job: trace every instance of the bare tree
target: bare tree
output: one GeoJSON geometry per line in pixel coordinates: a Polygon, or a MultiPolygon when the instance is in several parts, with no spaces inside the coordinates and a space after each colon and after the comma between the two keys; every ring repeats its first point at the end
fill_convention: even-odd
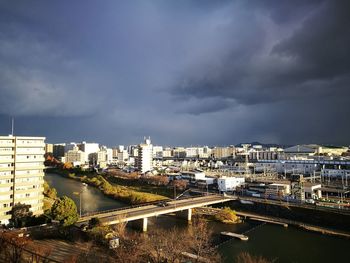
{"type": "Polygon", "coordinates": [[[113,228],[113,230],[117,236],[118,237],[121,239],[124,239],[125,235],[125,230],[127,223],[126,218],[126,214],[121,214],[116,216],[116,220],[120,222],[119,223],[114,225],[113,228]]]}
{"type": "Polygon", "coordinates": [[[213,245],[210,242],[212,231],[208,228],[208,224],[206,220],[198,216],[193,218],[193,223],[189,230],[189,244],[190,252],[197,256],[195,262],[199,262],[201,258],[208,259],[209,262],[220,262],[220,256],[213,245]]]}
{"type": "Polygon", "coordinates": [[[2,245],[4,245],[4,247],[2,247],[3,257],[5,258],[5,262],[16,263],[17,263],[21,262],[24,252],[25,248],[29,245],[31,241],[29,238],[25,237],[19,237],[17,232],[3,232],[1,235],[0,239],[2,239],[2,245]]]}
{"type": "Polygon", "coordinates": [[[182,191],[183,190],[187,188],[187,186],[188,182],[185,180],[174,180],[172,183],[174,186],[175,187],[180,190],[182,191]]]}
{"type": "Polygon", "coordinates": [[[113,257],[109,254],[111,254],[110,251],[105,248],[97,246],[95,243],[90,241],[90,242],[83,243],[84,245],[84,250],[74,258],[75,262],[76,263],[97,263],[95,262],[102,263],[108,263],[113,262],[113,257]]]}
{"type": "Polygon", "coordinates": [[[156,237],[155,242],[161,243],[162,247],[163,256],[166,260],[166,262],[172,263],[179,262],[183,257],[182,253],[186,251],[187,247],[188,247],[189,241],[187,233],[185,233],[185,231],[174,228],[169,231],[165,231],[165,230],[162,231],[157,235],[161,237],[156,237]]]}
{"type": "Polygon", "coordinates": [[[52,249],[50,248],[44,248],[40,246],[33,246],[33,251],[32,258],[30,262],[35,263],[46,263],[50,262],[49,256],[51,255],[52,249]]]}
{"type": "Polygon", "coordinates": [[[146,241],[143,237],[136,233],[132,234],[133,233],[129,233],[126,238],[122,239],[121,240],[120,246],[114,250],[115,252],[114,257],[113,255],[114,262],[119,263],[134,263],[145,262],[145,260],[144,260],[147,256],[146,247],[147,249],[146,241]]]}

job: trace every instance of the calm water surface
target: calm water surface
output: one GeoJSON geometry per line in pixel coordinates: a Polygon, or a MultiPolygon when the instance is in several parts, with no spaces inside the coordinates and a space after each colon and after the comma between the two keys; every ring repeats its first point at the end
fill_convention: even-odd
{"type": "Polygon", "coordinates": [[[79,210],[79,194],[76,193],[81,193],[81,203],[82,213],[107,210],[127,206],[127,204],[117,201],[107,197],[100,192],[100,190],[90,186],[85,186],[81,183],[77,181],[63,177],[59,175],[54,174],[46,173],[44,178],[52,188],[53,186],[57,191],[59,196],[65,195],[73,199],[79,210]]]}
{"type": "MultiPolygon", "coordinates": [[[[216,238],[219,239],[219,233],[223,231],[229,231],[238,233],[242,233],[251,230],[245,234],[249,237],[249,241],[241,241],[233,239],[219,246],[219,251],[223,257],[225,263],[234,262],[236,255],[243,251],[256,255],[261,255],[276,262],[297,263],[309,263],[314,262],[321,263],[350,262],[350,240],[305,231],[292,227],[285,228],[281,226],[264,224],[262,225],[249,221],[241,224],[231,225],[222,224],[217,222],[210,222],[210,226],[215,234],[216,238]]],[[[119,202],[104,196],[98,189],[88,186],[84,186],[79,182],[53,174],[47,173],[45,179],[50,185],[55,188],[60,196],[65,195],[73,199],[79,208],[79,196],[72,193],[77,192],[82,192],[82,212],[100,211],[127,206],[125,203],[119,202]]],[[[158,217],[150,218],[148,228],[150,230],[157,228],[169,229],[173,227],[186,228],[188,223],[185,220],[171,216],[160,216],[158,217]]]]}

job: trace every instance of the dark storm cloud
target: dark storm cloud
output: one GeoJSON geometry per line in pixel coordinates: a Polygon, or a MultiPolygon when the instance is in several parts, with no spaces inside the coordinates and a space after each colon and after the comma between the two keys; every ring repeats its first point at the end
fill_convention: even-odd
{"type": "Polygon", "coordinates": [[[297,64],[304,68],[304,72],[298,72],[293,76],[298,79],[298,74],[300,81],[311,79],[330,79],[349,74],[350,70],[350,53],[349,49],[350,43],[350,1],[330,1],[323,4],[315,14],[304,22],[301,27],[290,37],[282,41],[273,48],[273,53],[291,58],[297,61],[297,64]]]}
{"type": "MultiPolygon", "coordinates": [[[[280,40],[274,39],[274,43],[270,44],[270,49],[264,46],[269,28],[261,27],[257,33],[256,30],[234,36],[231,41],[234,42],[235,38],[240,38],[240,47],[231,45],[232,49],[223,56],[219,63],[195,67],[188,70],[188,75],[184,77],[174,89],[174,93],[180,95],[184,94],[199,97],[210,97],[215,96],[230,97],[243,104],[267,103],[276,101],[294,99],[302,97],[309,92],[317,96],[317,94],[323,95],[338,91],[348,95],[347,85],[332,86],[335,78],[342,78],[348,75],[350,70],[350,53],[348,48],[350,44],[350,27],[349,2],[343,1],[331,1],[322,3],[313,10],[289,37],[280,40]]],[[[285,1],[275,5],[282,5],[285,10],[285,1]]],[[[259,24],[255,24],[254,28],[259,28],[259,24]]],[[[229,28],[225,33],[230,34],[229,28]]]]}
{"type": "Polygon", "coordinates": [[[18,133],[46,135],[50,141],[92,140],[108,144],[136,143],[145,135],[153,135],[155,143],[172,144],[230,144],[242,141],[258,140],[283,143],[312,142],[349,143],[345,131],[350,128],[346,117],[349,113],[349,47],[349,9],[348,1],[319,0],[299,1],[278,0],[194,1],[67,1],[38,1],[34,3],[27,1],[0,1],[0,133],[8,133],[8,116],[17,115],[18,133]],[[336,135],[331,127],[337,127],[336,135]]]}

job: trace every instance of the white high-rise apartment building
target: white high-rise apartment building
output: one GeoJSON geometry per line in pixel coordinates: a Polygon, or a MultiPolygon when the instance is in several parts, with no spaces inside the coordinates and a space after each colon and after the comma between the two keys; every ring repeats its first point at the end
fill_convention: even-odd
{"type": "Polygon", "coordinates": [[[145,142],[143,144],[139,144],[138,147],[138,155],[136,158],[136,166],[141,173],[145,173],[152,170],[153,166],[153,151],[151,142],[150,138],[146,139],[145,138],[145,142]]]}
{"type": "Polygon", "coordinates": [[[18,203],[30,205],[30,209],[33,213],[33,215],[38,215],[43,213],[43,183],[44,171],[45,137],[25,137],[13,136],[0,136],[0,224],[8,224],[11,217],[11,211],[13,206],[18,203]]]}
{"type": "Polygon", "coordinates": [[[100,150],[99,144],[97,143],[88,143],[84,141],[82,143],[78,144],[79,149],[84,152],[85,152],[85,156],[86,162],[89,162],[89,155],[95,153],[99,152],[100,150]]]}

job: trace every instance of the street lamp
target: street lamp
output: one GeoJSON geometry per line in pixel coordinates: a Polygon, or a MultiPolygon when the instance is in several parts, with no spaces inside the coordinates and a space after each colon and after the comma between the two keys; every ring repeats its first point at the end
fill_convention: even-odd
{"type": "Polygon", "coordinates": [[[82,216],[81,209],[81,202],[82,204],[81,199],[82,190],[78,192],[73,192],[74,195],[79,195],[79,212],[80,218],[82,216]]]}

